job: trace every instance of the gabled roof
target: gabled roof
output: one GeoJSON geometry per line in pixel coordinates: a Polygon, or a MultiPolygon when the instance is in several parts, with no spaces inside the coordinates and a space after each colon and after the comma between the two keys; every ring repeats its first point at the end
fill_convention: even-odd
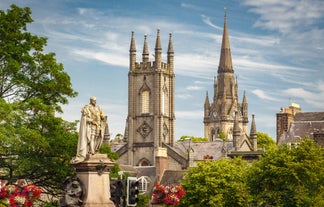
{"type": "Polygon", "coordinates": [[[288,131],[288,132],[283,134],[280,140],[279,144],[287,143],[298,142],[301,138],[308,137],[312,139],[314,138],[313,135],[314,130],[320,129],[324,129],[324,120],[322,121],[312,121],[306,120],[308,121],[296,121],[292,122],[288,131]]]}
{"type": "Polygon", "coordinates": [[[173,148],[179,152],[181,154],[186,157],[187,157],[188,152],[189,148],[194,161],[204,160],[204,156],[208,155],[213,157],[213,161],[222,158],[227,153],[233,149],[233,142],[231,141],[224,141],[220,139],[212,142],[191,142],[190,144],[190,148],[189,147],[189,143],[187,142],[177,142],[175,143],[173,148]]]}
{"type": "Polygon", "coordinates": [[[161,179],[160,184],[165,185],[171,185],[171,184],[175,185],[179,185],[181,180],[182,180],[185,172],[187,172],[187,170],[165,170],[161,179]]]}

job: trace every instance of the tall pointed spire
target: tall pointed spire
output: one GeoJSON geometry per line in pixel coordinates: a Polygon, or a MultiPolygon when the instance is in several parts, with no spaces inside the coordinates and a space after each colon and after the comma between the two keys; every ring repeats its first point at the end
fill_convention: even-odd
{"type": "Polygon", "coordinates": [[[136,49],[135,42],[134,31],[132,31],[131,41],[130,46],[130,51],[129,49],[130,55],[130,70],[131,70],[135,69],[136,55],[136,49]]]}
{"type": "Polygon", "coordinates": [[[255,120],[255,116],[256,115],[252,114],[252,120],[250,134],[251,138],[252,138],[257,135],[256,127],[255,120]]]}
{"type": "Polygon", "coordinates": [[[209,108],[210,106],[209,98],[208,94],[208,90],[206,93],[205,104],[205,108],[209,108]]]}
{"type": "Polygon", "coordinates": [[[174,68],[174,53],[172,39],[172,35],[170,32],[169,37],[168,51],[167,54],[168,55],[167,59],[169,66],[170,70],[172,70],[173,72],[174,68]]]}
{"type": "Polygon", "coordinates": [[[218,69],[218,73],[225,72],[229,72],[233,73],[232,61],[230,47],[228,31],[226,19],[226,8],[224,8],[225,10],[224,21],[224,25],[222,41],[221,51],[219,65],[218,69]]]}
{"type": "Polygon", "coordinates": [[[236,151],[239,149],[240,145],[240,135],[241,131],[239,126],[238,113],[239,112],[235,111],[234,121],[233,128],[233,144],[236,151]]]}
{"type": "Polygon", "coordinates": [[[149,56],[148,45],[147,40],[147,36],[145,33],[144,38],[144,43],[142,56],[143,62],[148,62],[149,60],[149,56]]]}
{"type": "Polygon", "coordinates": [[[172,39],[172,33],[170,33],[169,36],[168,53],[169,54],[174,53],[172,39]]]}
{"type": "Polygon", "coordinates": [[[251,139],[253,148],[253,151],[257,151],[258,148],[257,143],[257,133],[255,121],[255,117],[254,119],[255,115],[253,113],[252,116],[252,120],[250,134],[251,139]]]}
{"type": "Polygon", "coordinates": [[[157,30],[157,35],[155,47],[155,57],[156,69],[161,69],[162,54],[162,50],[160,38],[160,29],[157,30]]]}

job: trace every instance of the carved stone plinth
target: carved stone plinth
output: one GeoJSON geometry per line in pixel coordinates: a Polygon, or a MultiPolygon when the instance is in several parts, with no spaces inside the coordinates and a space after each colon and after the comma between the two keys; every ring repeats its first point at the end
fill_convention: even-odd
{"type": "Polygon", "coordinates": [[[110,185],[109,172],[114,163],[109,160],[106,154],[97,154],[90,156],[88,156],[86,160],[80,163],[74,164],[72,165],[76,168],[77,176],[81,181],[83,185],[84,198],[82,207],[115,207],[114,203],[110,199],[110,185]]]}

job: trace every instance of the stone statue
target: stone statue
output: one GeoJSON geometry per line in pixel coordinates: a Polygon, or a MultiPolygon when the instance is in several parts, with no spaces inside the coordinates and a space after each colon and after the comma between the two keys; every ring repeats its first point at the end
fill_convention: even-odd
{"type": "Polygon", "coordinates": [[[104,113],[100,106],[97,105],[95,96],[90,98],[90,103],[82,108],[81,115],[79,135],[78,139],[77,154],[71,161],[72,164],[83,162],[88,154],[93,155],[98,152],[103,140],[105,131],[105,127],[107,127],[107,117],[104,113]]]}
{"type": "Polygon", "coordinates": [[[81,182],[78,178],[74,177],[68,177],[64,182],[64,189],[63,196],[60,200],[59,205],[59,207],[79,207],[82,205],[83,201],[83,187],[81,182]]]}

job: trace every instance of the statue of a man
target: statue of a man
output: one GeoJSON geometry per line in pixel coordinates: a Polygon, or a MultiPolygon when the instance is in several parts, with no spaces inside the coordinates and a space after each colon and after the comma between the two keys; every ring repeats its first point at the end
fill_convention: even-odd
{"type": "Polygon", "coordinates": [[[82,113],[80,123],[80,128],[78,141],[77,152],[77,156],[72,159],[71,163],[77,163],[81,162],[85,160],[87,154],[93,155],[98,152],[103,140],[104,136],[107,119],[101,107],[97,105],[95,97],[90,97],[90,104],[83,107],[81,113],[82,113]]]}

